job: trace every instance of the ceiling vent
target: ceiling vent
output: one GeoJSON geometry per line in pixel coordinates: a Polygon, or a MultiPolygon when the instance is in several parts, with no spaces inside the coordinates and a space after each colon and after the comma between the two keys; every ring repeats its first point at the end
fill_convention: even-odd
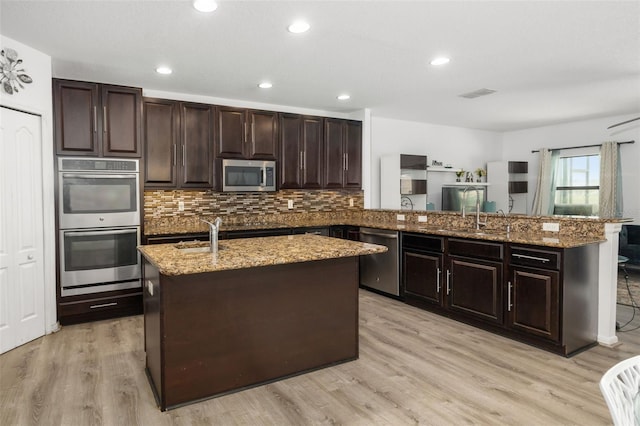
{"type": "Polygon", "coordinates": [[[496,90],[486,89],[488,88],[483,88],[477,90],[459,95],[461,97],[471,99],[475,98],[492,94],[496,92],[496,90]]]}

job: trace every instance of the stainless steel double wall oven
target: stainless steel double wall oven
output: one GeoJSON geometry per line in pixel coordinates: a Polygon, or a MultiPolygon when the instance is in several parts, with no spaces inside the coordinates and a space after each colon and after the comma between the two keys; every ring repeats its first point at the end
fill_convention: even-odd
{"type": "Polygon", "coordinates": [[[141,287],[141,265],[137,247],[140,243],[139,161],[134,159],[106,159],[61,157],[58,161],[59,260],[61,297],[141,287]]]}

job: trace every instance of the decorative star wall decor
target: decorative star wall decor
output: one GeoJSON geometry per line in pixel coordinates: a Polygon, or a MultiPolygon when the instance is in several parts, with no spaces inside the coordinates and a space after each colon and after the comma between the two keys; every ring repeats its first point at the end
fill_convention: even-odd
{"type": "Polygon", "coordinates": [[[0,82],[5,92],[10,95],[20,92],[17,88],[24,89],[23,83],[28,84],[33,82],[32,78],[26,74],[24,68],[20,68],[23,61],[19,59],[17,51],[7,48],[0,51],[0,65],[1,69],[0,78],[0,82]]]}

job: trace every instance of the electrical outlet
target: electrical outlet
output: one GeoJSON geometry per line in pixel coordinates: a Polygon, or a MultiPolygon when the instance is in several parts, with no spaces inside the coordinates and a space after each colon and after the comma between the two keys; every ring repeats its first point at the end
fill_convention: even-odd
{"type": "Polygon", "coordinates": [[[403,214],[397,214],[397,220],[400,221],[404,221],[405,219],[405,215],[403,214]]]}
{"type": "Polygon", "coordinates": [[[422,215],[418,216],[418,222],[425,222],[426,224],[427,220],[427,216],[425,215],[422,215]]]}
{"type": "Polygon", "coordinates": [[[294,205],[293,200],[288,200],[288,209],[293,209],[294,205]]]}
{"type": "Polygon", "coordinates": [[[354,206],[354,202],[353,198],[349,198],[349,207],[353,207],[354,206]]]}
{"type": "Polygon", "coordinates": [[[179,201],[178,204],[178,211],[184,211],[184,201],[179,201]]]}
{"type": "Polygon", "coordinates": [[[542,227],[543,231],[559,232],[559,227],[560,227],[559,223],[548,223],[544,222],[542,227]]]}

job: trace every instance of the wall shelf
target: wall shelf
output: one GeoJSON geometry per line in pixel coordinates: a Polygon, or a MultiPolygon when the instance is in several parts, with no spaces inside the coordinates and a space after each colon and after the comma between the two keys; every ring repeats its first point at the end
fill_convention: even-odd
{"type": "Polygon", "coordinates": [[[488,186],[491,184],[487,182],[450,182],[452,183],[447,183],[442,186],[488,186]]]}
{"type": "Polygon", "coordinates": [[[463,170],[459,168],[449,168],[437,166],[427,166],[427,171],[430,172],[459,172],[463,170]]]}

